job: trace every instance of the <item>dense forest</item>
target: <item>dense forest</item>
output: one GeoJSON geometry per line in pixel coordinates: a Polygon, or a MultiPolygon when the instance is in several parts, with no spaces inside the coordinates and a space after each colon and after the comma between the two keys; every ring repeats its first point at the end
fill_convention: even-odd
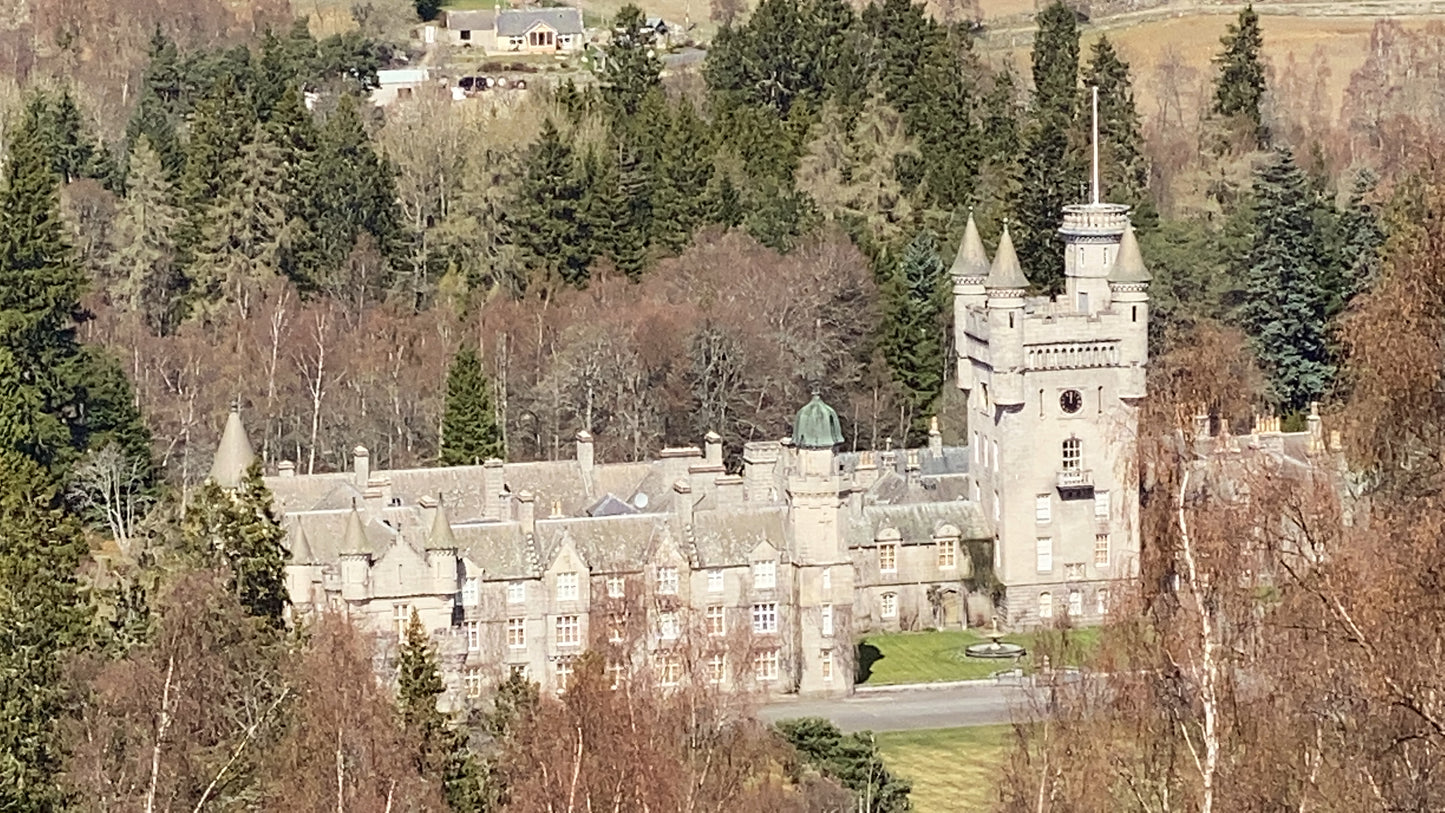
{"type": "Polygon", "coordinates": [[[27,28],[0,42],[25,82],[5,120],[0,235],[0,809],[549,810],[596,804],[618,809],[905,810],[907,793],[867,741],[813,720],[770,731],[704,684],[668,696],[612,691],[601,662],[585,661],[562,699],[513,680],[464,720],[439,712],[436,658],[417,623],[396,659],[396,696],[373,681],[369,642],[335,618],[295,631],[285,625],[284,536],[260,473],[284,459],[306,472],[342,469],[359,443],[384,467],[561,456],[578,428],[592,432],[604,460],[638,459],[717,430],[734,456],[748,440],[777,438],[813,386],[836,405],[853,448],[916,441],[935,414],[951,439],[965,436],[950,402],[950,261],[970,212],[991,245],[1007,220],[1036,294],[1060,289],[1059,208],[1079,199],[1088,172],[1089,88],[1098,88],[1105,197],[1130,204],[1153,275],[1154,402],[1145,422],[1145,586],[1128,621],[1102,634],[1098,667],[1134,680],[1092,695],[1090,683],[1057,697],[1050,725],[1023,727],[1000,802],[1009,809],[1263,810],[1267,799],[1304,809],[1430,809],[1445,732],[1436,655],[1416,638],[1438,628],[1438,551],[1442,181],[1432,159],[1442,124],[1437,59],[1445,30],[1379,23],[1338,113],[1322,108],[1309,65],[1268,65],[1252,8],[1227,25],[1214,64],[1177,65],[1148,78],[1161,109],[1138,110],[1131,69],[1105,35],[1083,46],[1078,14],[1059,2],[1039,12],[1029,72],[983,51],[969,22],[940,22],[909,1],[768,0],[722,25],[700,70],[665,76],[633,6],[616,15],[605,68],[497,107],[428,96],[380,111],[366,97],[400,52],[363,8],[350,31],[321,36],[272,9],[238,27],[205,3],[179,23],[150,8],[147,30],[62,8],[34,23],[91,44],[88,60],[29,49],[27,28]],[[1270,411],[1296,426],[1314,401],[1347,428],[1348,480],[1248,471],[1248,489],[1192,487],[1176,424],[1182,404],[1231,423],[1270,411]],[[230,404],[242,410],[262,459],[232,495],[203,480],[230,404]],[[106,34],[115,75],[94,76],[106,34]],[[145,54],[133,76],[121,54],[145,54]]]}

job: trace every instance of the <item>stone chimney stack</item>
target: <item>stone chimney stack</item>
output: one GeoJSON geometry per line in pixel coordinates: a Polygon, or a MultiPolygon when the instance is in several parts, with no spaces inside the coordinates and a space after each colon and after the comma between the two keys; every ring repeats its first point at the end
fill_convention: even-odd
{"type": "Polygon", "coordinates": [[[522,490],[515,497],[516,518],[520,525],[524,534],[528,536],[534,535],[536,518],[535,507],[535,497],[529,490],[522,490]]]}
{"type": "Polygon", "coordinates": [[[576,436],[576,456],[578,464],[584,475],[589,475],[595,464],[595,450],[593,436],[585,429],[579,431],[576,436]]]}
{"type": "Polygon", "coordinates": [[[504,517],[502,513],[503,503],[503,492],[505,488],[504,465],[502,460],[495,458],[489,458],[483,464],[482,486],[484,491],[483,498],[483,511],[485,519],[494,520],[500,520],[504,517]]]}
{"type": "Polygon", "coordinates": [[[867,491],[878,481],[878,469],[875,452],[868,449],[859,453],[858,462],[854,470],[854,482],[855,488],[861,491],[867,491]]]}
{"type": "Polygon", "coordinates": [[[723,456],[722,439],[720,435],[713,431],[709,431],[705,436],[704,440],[705,444],[705,462],[708,466],[721,468],[723,465],[723,456]]]}
{"type": "Polygon", "coordinates": [[[691,484],[685,479],[680,479],[673,484],[674,496],[674,507],[681,525],[685,528],[691,527],[693,523],[693,517],[694,499],[691,484]]]}
{"type": "Polygon", "coordinates": [[[743,458],[744,498],[750,502],[762,503],[771,500],[776,488],[776,471],[781,449],[780,444],[776,441],[754,441],[745,444],[743,458]]]}
{"type": "Polygon", "coordinates": [[[294,477],[296,473],[296,467],[294,462],[288,460],[286,461],[281,461],[278,465],[278,475],[281,477],[294,477]]]}
{"type": "Polygon", "coordinates": [[[358,489],[366,490],[371,476],[371,469],[368,450],[363,446],[357,445],[353,451],[353,466],[355,477],[355,484],[358,489]]]}

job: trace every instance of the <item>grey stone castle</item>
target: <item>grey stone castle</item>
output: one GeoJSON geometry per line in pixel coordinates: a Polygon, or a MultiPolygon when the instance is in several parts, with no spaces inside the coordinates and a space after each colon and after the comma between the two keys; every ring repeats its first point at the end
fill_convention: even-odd
{"type": "MultiPolygon", "coordinates": [[[[838,416],[817,396],[799,412],[788,438],[746,444],[740,474],[724,470],[721,439],[710,432],[699,448],[671,448],[645,462],[603,463],[595,460],[591,435],[580,431],[572,460],[385,471],[371,470],[367,449],[355,449],[353,471],[302,476],[285,461],[268,481],[288,530],[290,593],[297,615],[338,608],[369,625],[392,648],[414,611],[439,645],[453,702],[463,702],[509,670],[522,670],[547,688],[561,688],[586,648],[605,650],[612,670],[646,668],[660,685],[699,674],[720,685],[746,682],[776,693],[845,694],[852,692],[854,637],[873,630],[978,624],[995,613],[1015,627],[1050,623],[1064,615],[1086,624],[1109,612],[1111,586],[1137,574],[1138,516],[1135,430],[1145,387],[1149,278],[1123,206],[1095,202],[1065,208],[1066,291],[1055,299],[1032,298],[1006,229],[991,263],[971,217],[953,267],[958,386],[967,393],[969,445],[944,448],[935,424],[927,448],[841,454],[838,416]]],[[[254,457],[238,413],[230,414],[211,476],[231,486],[254,457]]]]}

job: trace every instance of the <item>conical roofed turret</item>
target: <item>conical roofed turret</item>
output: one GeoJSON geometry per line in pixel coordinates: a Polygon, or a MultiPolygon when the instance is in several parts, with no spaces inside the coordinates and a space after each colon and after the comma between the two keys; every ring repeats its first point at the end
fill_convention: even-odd
{"type": "Polygon", "coordinates": [[[1134,229],[1130,223],[1125,229],[1117,256],[1110,270],[1108,279],[1110,283],[1125,284],[1141,284],[1150,282],[1152,277],[1144,262],[1134,229]]]}
{"type": "Polygon", "coordinates": [[[291,553],[291,563],[298,565],[316,564],[316,558],[303,529],[299,521],[293,521],[288,536],[289,545],[291,553]]]}
{"type": "Polygon", "coordinates": [[[369,548],[362,519],[354,504],[352,510],[348,517],[342,541],[342,553],[362,553],[367,552],[369,548]]]}
{"type": "Polygon", "coordinates": [[[970,211],[964,235],[958,252],[950,269],[951,275],[957,280],[987,277],[990,269],[990,262],[978,231],[972,212],[970,211]]]}
{"type": "Polygon", "coordinates": [[[1000,289],[1022,290],[1027,288],[1029,283],[1019,263],[1007,225],[1005,225],[997,251],[984,286],[989,290],[1000,289]]]}
{"type": "Polygon", "coordinates": [[[439,500],[430,530],[427,539],[427,547],[433,549],[456,549],[457,543],[450,522],[445,509],[444,503],[439,500]]]}
{"type": "Polygon", "coordinates": [[[239,415],[239,405],[233,403],[224,428],[209,477],[224,489],[234,489],[238,487],[247,470],[256,458],[239,415]]]}

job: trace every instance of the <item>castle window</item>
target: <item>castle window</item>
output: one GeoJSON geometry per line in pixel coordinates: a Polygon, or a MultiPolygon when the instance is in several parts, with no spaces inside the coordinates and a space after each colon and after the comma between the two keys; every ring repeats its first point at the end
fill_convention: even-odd
{"type": "Polygon", "coordinates": [[[474,667],[468,669],[464,676],[464,680],[465,694],[467,698],[479,698],[482,693],[482,671],[478,668],[474,667]]]}
{"type": "Polygon", "coordinates": [[[1069,438],[1062,442],[1062,471],[1075,472],[1081,470],[1081,440],[1077,438],[1069,438]]]}
{"type": "Polygon", "coordinates": [[[520,581],[508,582],[507,589],[507,602],[510,604],[519,604],[525,602],[525,583],[520,581]]]}
{"type": "Polygon", "coordinates": [[[606,673],[609,679],[609,688],[615,690],[619,688],[623,681],[625,673],[625,668],[622,663],[611,662],[606,665],[606,673]]]}
{"type": "Polygon", "coordinates": [[[995,490],[993,494],[993,516],[995,524],[1001,522],[1001,503],[999,497],[999,492],[995,490]]]}
{"type": "Polygon", "coordinates": [[[1110,560],[1110,539],[1108,534],[1097,534],[1095,540],[1093,559],[1095,568],[1104,568],[1108,567],[1110,560]]]}
{"type": "Polygon", "coordinates": [[[831,650],[823,650],[820,660],[820,673],[821,679],[825,682],[832,682],[833,678],[833,660],[831,650]]]}
{"type": "Polygon", "coordinates": [[[466,622],[465,628],[467,647],[468,651],[476,652],[480,650],[480,625],[478,621],[466,622]]]}
{"type": "Polygon", "coordinates": [[[1047,524],[1051,522],[1051,495],[1038,495],[1036,498],[1036,522],[1039,524],[1047,524]]]}
{"type": "Polygon", "coordinates": [[[761,682],[765,682],[777,680],[779,675],[779,653],[775,650],[757,653],[754,657],[754,678],[761,682]]]}
{"type": "Polygon", "coordinates": [[[479,605],[479,588],[478,579],[474,578],[468,578],[464,580],[461,598],[463,606],[473,607],[479,605]]]}
{"type": "Polygon", "coordinates": [[[680,628],[678,616],[676,612],[669,611],[660,613],[659,620],[659,637],[664,640],[674,640],[678,638],[680,634],[680,628]]]}
{"type": "Polygon", "coordinates": [[[1094,514],[1096,519],[1103,520],[1109,519],[1111,510],[1110,499],[1110,493],[1107,491],[1096,491],[1094,495],[1094,514]]]}
{"type": "Polygon", "coordinates": [[[399,638],[404,641],[406,637],[411,615],[411,610],[409,605],[402,603],[400,604],[395,604],[393,608],[393,619],[397,632],[399,638]]]}
{"type": "Polygon", "coordinates": [[[1068,612],[1071,617],[1078,617],[1083,615],[1083,597],[1081,592],[1077,590],[1071,590],[1068,595],[1068,612]]]}
{"type": "Polygon", "coordinates": [[[719,605],[711,605],[706,608],[706,625],[707,631],[710,636],[723,636],[725,633],[725,611],[723,606],[719,605]]]}
{"type": "Polygon", "coordinates": [[[608,639],[609,643],[622,643],[624,640],[625,626],[625,621],[622,615],[613,613],[608,617],[608,639]]]}
{"type": "Polygon", "coordinates": [[[1131,307],[1131,321],[1137,323],[1138,319],[1138,306],[1136,305],[1131,307]]]}
{"type": "Polygon", "coordinates": [[[556,581],[556,599],[564,601],[573,601],[577,600],[579,595],[578,582],[578,574],[574,572],[558,573],[556,581]]]}
{"type": "Polygon", "coordinates": [[[1088,313],[1089,309],[1089,300],[1087,292],[1080,291],[1078,294],[1078,308],[1081,313],[1088,313]]]}
{"type": "Polygon", "coordinates": [[[556,636],[556,642],[558,646],[576,646],[581,644],[579,615],[565,615],[557,617],[555,622],[556,636]]]}
{"type": "Polygon", "coordinates": [[[715,684],[723,682],[725,675],[725,656],[719,652],[710,656],[708,663],[708,667],[709,681],[715,684]]]}
{"type": "Polygon", "coordinates": [[[992,448],[992,469],[994,473],[997,473],[999,469],[999,461],[1000,457],[998,441],[995,439],[991,442],[992,448]]]}
{"type": "Polygon", "coordinates": [[[834,632],[833,606],[830,604],[824,604],[821,609],[821,634],[825,636],[832,636],[834,632]]]}
{"type": "Polygon", "coordinates": [[[778,615],[776,603],[761,603],[752,605],[752,617],[753,633],[758,634],[775,634],[778,629],[778,615]]]}
{"type": "Polygon", "coordinates": [[[879,567],[882,572],[897,572],[897,544],[883,544],[879,546],[879,567]]]}
{"type": "Polygon", "coordinates": [[[897,595],[894,593],[886,593],[881,596],[880,605],[880,615],[884,618],[893,618],[897,616],[898,610],[897,595]]]}
{"type": "Polygon", "coordinates": [[[1038,617],[1043,620],[1051,619],[1053,615],[1053,605],[1051,593],[1047,592],[1039,593],[1038,608],[1038,617]]]}
{"type": "Polygon", "coordinates": [[[625,594],[625,581],[624,577],[618,576],[611,576],[606,579],[606,587],[608,598],[622,598],[625,594]]]}
{"type": "Polygon", "coordinates": [[[1013,312],[1010,312],[1008,315],[1009,328],[1011,329],[1015,327],[1015,316],[1013,312]]]}
{"type": "Polygon", "coordinates": [[[724,575],[722,570],[718,569],[707,570],[707,591],[710,593],[721,593],[724,589],[724,575]]]}
{"type": "Polygon", "coordinates": [[[509,649],[524,649],[526,645],[525,640],[525,618],[508,618],[506,628],[507,644],[509,649]]]}
{"type": "Polygon", "coordinates": [[[1100,615],[1107,615],[1109,607],[1109,591],[1106,587],[1096,592],[1096,612],[1100,615]]]}
{"type": "Polygon", "coordinates": [[[556,682],[556,689],[559,694],[565,692],[574,672],[573,662],[571,658],[565,658],[557,661],[554,667],[556,682]]]}
{"type": "Polygon", "coordinates": [[[754,589],[772,589],[776,587],[776,561],[757,561],[753,565],[754,589]]]}
{"type": "Polygon", "coordinates": [[[1038,538],[1036,542],[1036,571],[1040,573],[1048,573],[1052,571],[1052,538],[1038,538]]]}
{"type": "Polygon", "coordinates": [[[952,569],[956,568],[957,560],[957,540],[951,539],[942,539],[937,542],[937,567],[940,569],[952,569]]]}
{"type": "Polygon", "coordinates": [[[831,568],[823,568],[821,575],[821,586],[823,590],[830,590],[832,586],[831,573],[831,568]]]}
{"type": "Polygon", "coordinates": [[[676,595],[678,592],[679,584],[678,569],[675,567],[659,567],[657,573],[658,584],[657,587],[657,593],[664,595],[676,595]]]}

